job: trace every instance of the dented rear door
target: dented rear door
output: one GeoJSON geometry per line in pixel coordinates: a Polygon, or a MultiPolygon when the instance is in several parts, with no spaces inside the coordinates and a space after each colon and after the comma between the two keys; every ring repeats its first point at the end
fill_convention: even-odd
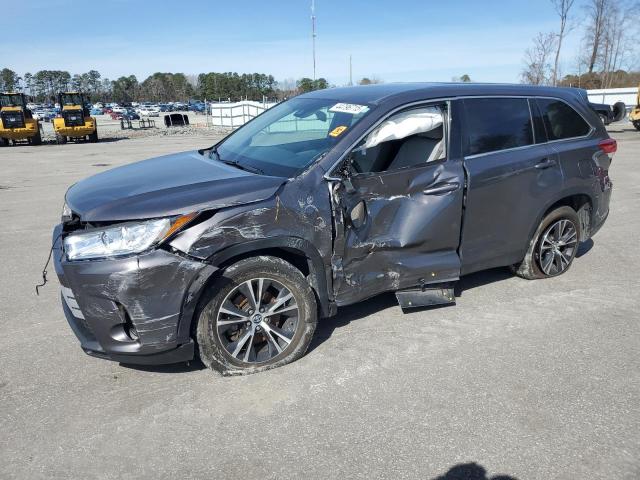
{"type": "Polygon", "coordinates": [[[457,250],[459,246],[464,188],[464,175],[460,149],[457,143],[458,125],[454,106],[451,114],[448,159],[419,166],[384,172],[353,175],[350,179],[352,190],[348,182],[333,183],[331,187],[336,229],[333,260],[334,288],[337,304],[342,305],[352,303],[385,291],[392,291],[423,284],[435,283],[458,279],[460,272],[460,261],[457,250]]]}

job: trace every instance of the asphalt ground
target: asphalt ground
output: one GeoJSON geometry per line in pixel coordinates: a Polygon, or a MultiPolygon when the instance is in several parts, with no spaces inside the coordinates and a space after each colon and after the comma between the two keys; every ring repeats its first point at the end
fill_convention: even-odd
{"type": "Polygon", "coordinates": [[[71,183],[107,168],[161,154],[208,146],[214,137],[151,137],[80,144],[0,147],[0,257],[0,479],[162,479],[166,478],[265,479],[299,478],[482,479],[502,474],[518,479],[640,479],[640,143],[640,134],[625,125],[611,128],[620,145],[610,172],[614,185],[610,218],[591,243],[585,244],[569,272],[558,278],[531,282],[514,277],[504,268],[463,277],[456,306],[403,314],[390,293],[341,310],[335,318],[322,320],[309,354],[290,366],[249,376],[224,378],[197,363],[160,367],[133,367],[89,357],[82,352],[62,313],[55,274],[38,297],[34,290],[49,248],[52,227],[59,219],[65,190],[71,183]]]}

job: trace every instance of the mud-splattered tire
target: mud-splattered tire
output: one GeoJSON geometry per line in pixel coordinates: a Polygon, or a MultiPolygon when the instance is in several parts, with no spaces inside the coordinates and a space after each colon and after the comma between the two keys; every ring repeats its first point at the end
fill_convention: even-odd
{"type": "Polygon", "coordinates": [[[543,219],[530,242],[527,252],[522,262],[511,266],[512,272],[519,277],[531,280],[553,277],[564,273],[569,269],[576,254],[581,236],[579,217],[575,210],[567,206],[563,206],[552,211],[543,219]],[[562,268],[555,269],[546,267],[544,259],[547,254],[546,251],[549,247],[548,237],[552,237],[556,231],[551,229],[559,229],[561,224],[565,226],[567,238],[574,236],[569,231],[575,231],[575,242],[572,248],[559,247],[557,259],[562,268]],[[560,248],[566,248],[562,252],[560,248]]]}
{"type": "Polygon", "coordinates": [[[200,303],[197,315],[196,335],[200,357],[205,365],[226,375],[252,373],[281,366],[297,360],[305,354],[317,325],[317,306],[314,293],[301,271],[279,257],[259,256],[242,260],[226,268],[205,294],[200,303]]]}

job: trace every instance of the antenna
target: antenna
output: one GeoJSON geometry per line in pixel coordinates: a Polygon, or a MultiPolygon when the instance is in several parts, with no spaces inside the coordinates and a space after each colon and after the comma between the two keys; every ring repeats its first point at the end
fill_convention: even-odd
{"type": "Polygon", "coordinates": [[[316,44],[315,46],[316,40],[316,27],[315,4],[315,0],[311,0],[311,9],[312,31],[312,37],[313,59],[313,80],[316,81],[316,44]]]}
{"type": "Polygon", "coordinates": [[[352,56],[350,53],[349,58],[349,86],[352,86],[353,84],[352,71],[352,56]]]}

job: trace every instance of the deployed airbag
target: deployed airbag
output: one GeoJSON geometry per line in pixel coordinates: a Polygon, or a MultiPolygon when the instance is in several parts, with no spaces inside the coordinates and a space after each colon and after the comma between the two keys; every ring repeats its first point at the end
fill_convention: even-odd
{"type": "Polygon", "coordinates": [[[424,107],[426,108],[415,109],[396,115],[385,121],[372,132],[367,138],[365,143],[362,148],[368,149],[387,141],[398,140],[414,135],[428,132],[443,125],[443,115],[441,110],[436,107],[424,107]]]}

